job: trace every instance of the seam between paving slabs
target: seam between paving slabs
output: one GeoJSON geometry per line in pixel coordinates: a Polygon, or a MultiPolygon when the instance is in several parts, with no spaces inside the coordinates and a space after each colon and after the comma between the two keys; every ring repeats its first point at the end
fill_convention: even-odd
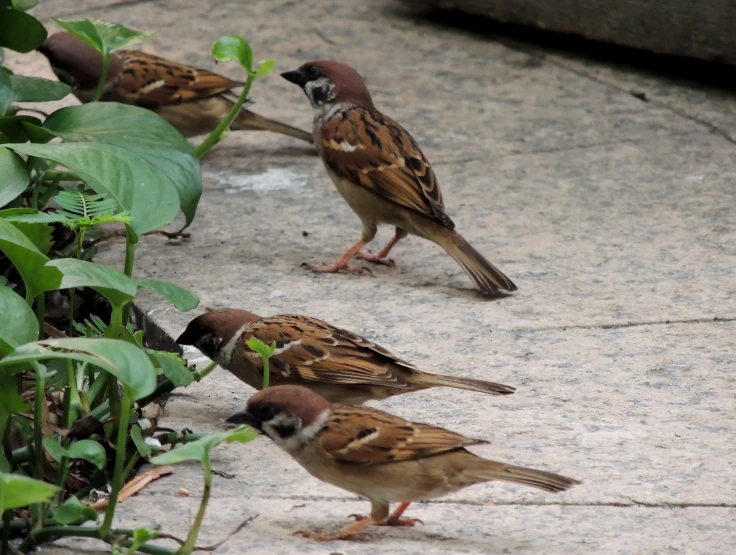
{"type": "MultiPolygon", "coordinates": [[[[484,502],[457,500],[435,500],[427,502],[417,502],[413,504],[417,506],[438,505],[451,505],[474,506],[482,507],[487,506],[553,507],[599,507],[628,508],[633,507],[674,509],[683,508],[722,508],[731,509],[736,508],[736,503],[661,502],[661,503],[646,502],[628,498],[630,502],[530,502],[518,501],[496,502],[484,502]]],[[[349,503],[364,502],[365,499],[341,497],[321,497],[300,495],[296,496],[263,495],[245,496],[219,496],[213,495],[212,500],[235,499],[246,501],[256,499],[281,500],[320,502],[336,502],[349,503]]],[[[166,492],[147,493],[152,497],[163,497],[180,498],[180,496],[166,492]]],[[[196,499],[202,497],[192,493],[191,498],[196,499]]]]}
{"type": "Polygon", "coordinates": [[[675,324],[715,324],[735,322],[736,317],[708,317],[710,318],[687,319],[670,319],[662,321],[653,321],[629,322],[618,324],[600,324],[578,325],[567,325],[553,326],[534,328],[508,328],[497,331],[501,332],[534,332],[559,330],[564,331],[570,330],[587,329],[595,330],[598,329],[604,330],[648,326],[668,325],[675,324]]]}

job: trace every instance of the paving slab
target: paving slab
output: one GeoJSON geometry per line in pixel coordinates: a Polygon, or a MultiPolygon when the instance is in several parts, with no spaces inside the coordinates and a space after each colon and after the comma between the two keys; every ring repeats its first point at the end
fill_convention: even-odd
{"type": "MultiPolygon", "coordinates": [[[[396,268],[374,268],[375,277],[308,274],[301,262],[331,262],[359,237],[359,221],[337,194],[312,150],[281,136],[233,133],[203,160],[204,194],[188,241],[170,242],[155,236],[141,238],[135,276],[168,279],[197,291],[203,302],[194,314],[181,314],[151,293],[140,296],[138,307],[171,338],[206,307],[242,307],[264,315],[292,312],[312,315],[360,333],[427,370],[490,379],[518,386],[517,394],[501,399],[455,390],[435,390],[392,399],[379,406],[411,419],[445,426],[492,442],[474,451],[487,457],[558,471],[583,480],[584,484],[556,497],[501,484],[479,485],[437,502],[418,505],[413,514],[427,524],[414,530],[373,530],[368,543],[317,544],[291,536],[298,528],[338,526],[349,513],[366,511],[366,503],[311,478],[265,439],[216,450],[214,458],[215,483],[201,544],[215,543],[251,514],[261,515],[217,553],[511,552],[550,553],[715,553],[736,546],[733,522],[736,499],[735,438],[736,235],[734,145],[711,127],[728,124],[733,108],[721,91],[694,87],[666,77],[448,27],[409,15],[389,1],[223,2],[205,6],[198,1],[128,3],[79,13],[146,29],[162,29],[145,49],[212,69],[211,43],[225,33],[245,33],[258,57],[275,57],[280,71],[314,58],[338,57],[359,67],[372,89],[377,106],[408,127],[436,168],[449,212],[462,234],[518,283],[519,293],[491,302],[477,294],[462,271],[436,245],[410,237],[395,249],[396,268]],[[634,74],[659,101],[644,102],[629,93],[634,74]]],[[[199,500],[201,469],[184,465],[122,505],[116,520],[121,527],[160,524],[165,531],[183,536],[199,500]],[[178,497],[180,487],[193,497],[178,497]]],[[[206,432],[223,430],[223,417],[244,404],[252,390],[220,368],[207,379],[171,396],[161,426],[206,432]]],[[[308,129],[311,109],[301,92],[274,76],[256,84],[254,109],[308,129]]],[[[95,543],[67,540],[50,553],[95,553],[95,543]]],[[[121,265],[123,243],[110,241],[97,260],[121,265]]],[[[42,58],[10,61],[30,74],[49,74],[42,58]]],[[[215,69],[237,78],[237,69],[228,63],[215,69]]],[[[204,365],[200,352],[187,350],[189,360],[204,365]]],[[[390,230],[381,230],[375,248],[390,237],[390,230]]]]}

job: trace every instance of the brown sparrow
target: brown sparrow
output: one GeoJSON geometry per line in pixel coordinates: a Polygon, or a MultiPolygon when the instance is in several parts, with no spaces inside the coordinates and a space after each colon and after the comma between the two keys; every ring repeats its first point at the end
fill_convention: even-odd
{"type": "Polygon", "coordinates": [[[348,404],[361,404],[371,399],[379,400],[396,395],[441,386],[465,389],[495,395],[511,394],[515,391],[513,387],[475,379],[453,377],[427,373],[400,359],[384,348],[351,332],[307,316],[281,315],[264,318],[243,310],[231,309],[219,309],[205,313],[192,320],[177,340],[179,344],[196,346],[200,351],[252,387],[262,389],[263,367],[261,357],[246,345],[252,336],[267,344],[276,341],[276,349],[269,361],[271,383],[275,385],[302,385],[318,393],[330,401],[348,404]]]}
{"type": "Polygon", "coordinates": [[[267,435],[312,475],[325,482],[367,498],[371,501],[370,517],[356,516],[357,522],[331,533],[307,532],[301,534],[322,541],[344,539],[370,525],[413,526],[416,520],[400,517],[411,502],[427,500],[446,495],[475,484],[496,480],[518,483],[557,493],[581,482],[557,474],[486,460],[467,451],[466,446],[486,444],[486,441],[471,439],[446,429],[409,421],[373,408],[332,404],[307,388],[296,386],[276,386],[257,393],[248,400],[246,409],[232,414],[226,419],[229,423],[250,425],[267,435]],[[401,503],[389,516],[390,502],[401,503]]]}
{"type": "MultiPolygon", "coordinates": [[[[135,105],[155,111],[186,137],[209,133],[214,130],[231,109],[237,98],[230,90],[244,84],[212,72],[161,58],[141,51],[119,50],[111,54],[105,88],[101,100],[135,105]]],[[[38,50],[47,57],[54,72],[61,81],[71,86],[76,97],[84,103],[92,100],[102,67],[100,54],[85,42],[69,32],[59,32],[50,36],[38,50]]],[[[231,125],[232,130],[262,130],[280,133],[312,143],[312,136],[304,131],[260,116],[243,108],[231,125]]]]}
{"type": "Polygon", "coordinates": [[[417,235],[434,242],[447,251],[485,294],[516,290],[514,283],[473,248],[454,230],[455,225],[445,212],[440,188],[432,168],[415,141],[399,124],[381,113],[374,107],[371,96],[361,77],[351,66],[335,61],[313,61],[281,74],[285,79],[302,87],[311,103],[314,113],[314,141],[329,175],[340,193],[363,223],[362,238],[334,264],[309,267],[315,272],[364,272],[364,267],[348,265],[353,256],[376,263],[391,264],[387,256],[396,243],[408,234],[417,235]],[[364,253],[360,250],[374,238],[379,224],[388,224],[396,227],[395,236],[377,255],[364,253]]]}

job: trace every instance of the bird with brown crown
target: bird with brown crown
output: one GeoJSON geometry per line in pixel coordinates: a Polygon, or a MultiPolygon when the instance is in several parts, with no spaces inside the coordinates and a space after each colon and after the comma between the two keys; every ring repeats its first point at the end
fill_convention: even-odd
{"type": "Polygon", "coordinates": [[[352,66],[336,61],[313,61],[281,74],[286,79],[302,88],[312,105],[314,117],[313,131],[314,141],[328,174],[343,197],[362,221],[363,229],[361,238],[335,264],[310,266],[311,270],[318,273],[345,272],[363,273],[366,268],[349,264],[353,257],[376,263],[393,264],[388,256],[393,247],[408,234],[417,235],[438,244],[456,261],[484,294],[489,296],[518,289],[510,279],[473,248],[455,229],[455,224],[446,213],[439,184],[431,166],[415,141],[403,127],[377,110],[362,78],[352,66]],[[395,235],[379,253],[373,255],[360,250],[373,240],[380,224],[395,226],[395,235]]]}
{"type": "MultiPolygon", "coordinates": [[[[119,50],[111,53],[106,81],[101,100],[139,106],[156,112],[187,138],[212,132],[226,116],[238,98],[230,90],[244,84],[215,73],[135,50],[119,50]]],[[[50,36],[38,50],[47,57],[52,69],[59,79],[71,87],[75,96],[83,103],[91,102],[102,70],[102,56],[83,40],[68,32],[59,32],[50,36]]],[[[312,136],[306,131],[263,117],[243,107],[230,127],[233,131],[271,131],[312,143],[312,136]]]]}
{"type": "Polygon", "coordinates": [[[250,425],[265,434],[290,455],[310,474],[320,480],[369,499],[371,503],[371,516],[352,515],[358,521],[334,532],[301,532],[301,534],[319,541],[349,539],[369,525],[413,526],[418,520],[401,517],[411,502],[435,499],[472,485],[496,480],[529,486],[553,493],[564,491],[581,482],[558,474],[484,459],[466,450],[467,446],[487,444],[484,440],[472,439],[442,428],[409,421],[376,409],[332,404],[312,391],[298,386],[276,386],[264,390],[250,397],[246,409],[234,413],[226,420],[231,423],[250,425]],[[390,503],[400,503],[395,511],[390,513],[390,503]]]}
{"type": "Polygon", "coordinates": [[[361,404],[369,400],[380,400],[396,395],[438,387],[449,387],[474,391],[494,395],[507,395],[516,391],[513,387],[483,380],[426,373],[402,360],[384,348],[356,334],[311,317],[298,315],[283,315],[261,317],[244,310],[221,309],[208,312],[192,320],[177,340],[178,344],[195,346],[207,356],[252,387],[262,389],[263,365],[260,355],[248,347],[248,340],[256,338],[267,344],[276,343],[276,349],[269,360],[271,383],[275,385],[291,384],[305,386],[331,401],[347,404],[361,404]]]}

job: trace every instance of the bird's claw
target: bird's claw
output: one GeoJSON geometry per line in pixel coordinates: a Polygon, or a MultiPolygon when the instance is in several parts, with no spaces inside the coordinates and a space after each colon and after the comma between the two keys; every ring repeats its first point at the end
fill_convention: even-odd
{"type": "Polygon", "coordinates": [[[357,274],[361,274],[366,273],[373,276],[373,272],[369,268],[362,266],[345,264],[345,265],[332,264],[330,265],[311,265],[303,262],[302,266],[307,268],[314,273],[336,273],[341,272],[357,274]]]}
{"type": "Polygon", "coordinates": [[[424,525],[423,521],[419,519],[402,517],[400,518],[393,519],[389,517],[387,520],[379,525],[388,526],[413,527],[418,523],[424,525]]]}
{"type": "Polygon", "coordinates": [[[395,263],[394,260],[386,257],[381,257],[380,255],[371,253],[365,253],[361,251],[356,256],[356,258],[369,262],[376,264],[383,265],[389,267],[395,267],[395,263]]]}

